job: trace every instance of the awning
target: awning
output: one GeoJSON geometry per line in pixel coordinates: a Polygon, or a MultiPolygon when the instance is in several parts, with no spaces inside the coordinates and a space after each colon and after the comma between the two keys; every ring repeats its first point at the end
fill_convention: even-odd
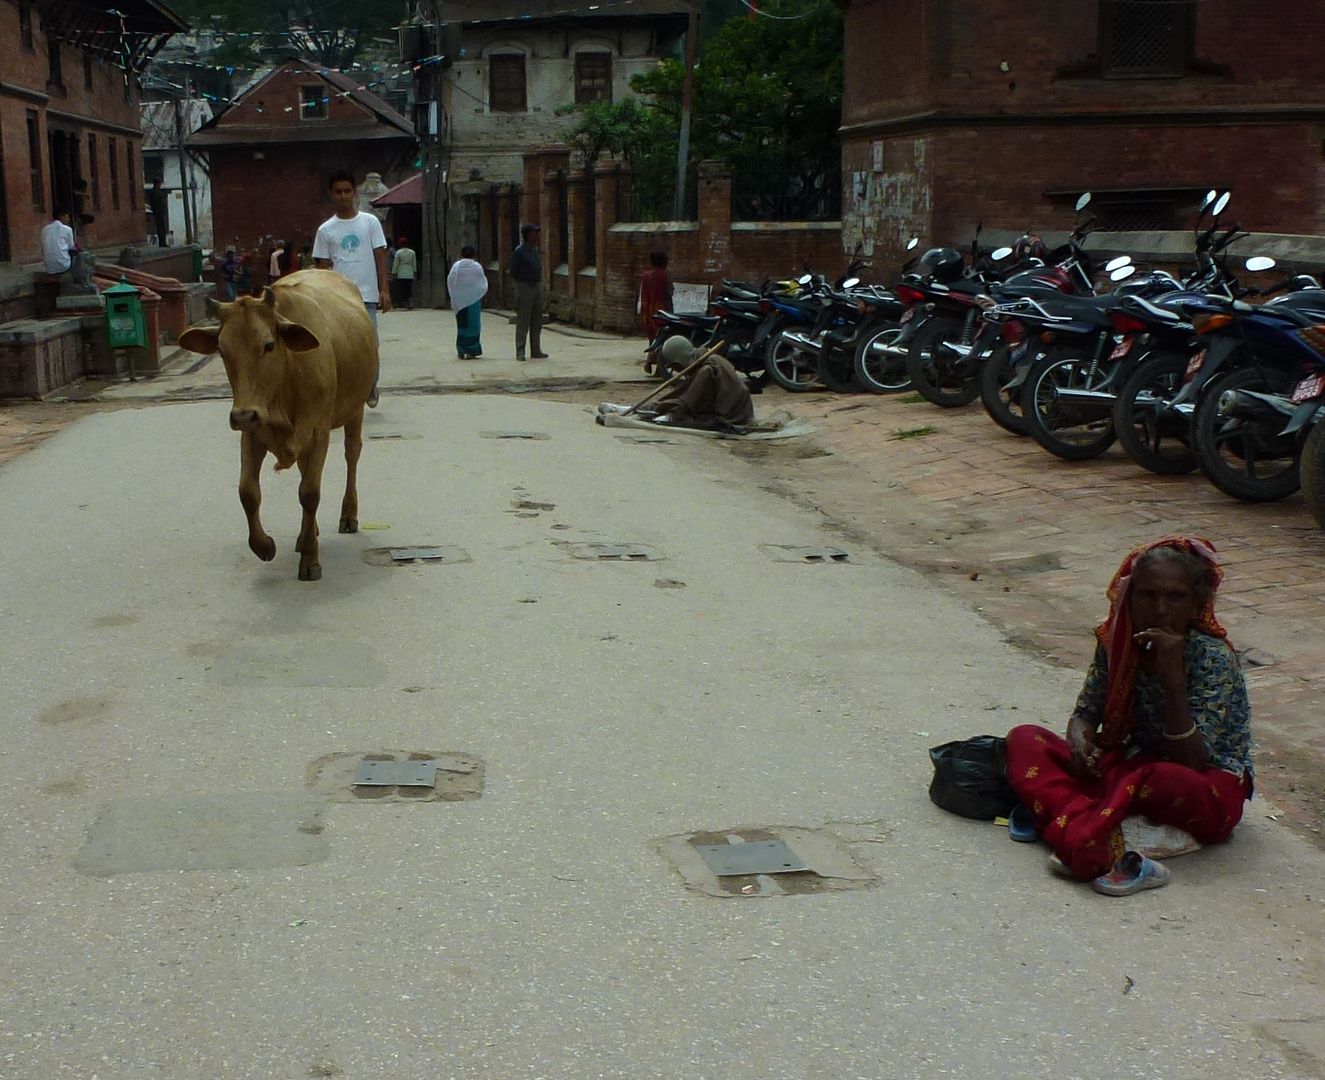
{"type": "Polygon", "coordinates": [[[422,174],[417,174],[392,187],[385,193],[372,201],[372,205],[380,207],[403,205],[422,205],[422,174]]]}
{"type": "Polygon", "coordinates": [[[49,28],[60,39],[77,48],[87,49],[107,59],[114,60],[127,70],[140,71],[172,35],[189,29],[182,19],[158,0],[116,0],[114,5],[83,0],[38,0],[37,6],[43,26],[49,28]]]}

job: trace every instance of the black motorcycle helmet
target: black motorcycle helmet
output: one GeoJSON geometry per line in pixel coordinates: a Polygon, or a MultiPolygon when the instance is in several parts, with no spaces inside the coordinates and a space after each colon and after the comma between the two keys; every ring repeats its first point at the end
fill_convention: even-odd
{"type": "Polygon", "coordinates": [[[948,285],[961,277],[964,269],[964,260],[961,252],[954,248],[935,248],[928,251],[923,255],[917,268],[918,272],[929,275],[935,281],[948,285]]]}

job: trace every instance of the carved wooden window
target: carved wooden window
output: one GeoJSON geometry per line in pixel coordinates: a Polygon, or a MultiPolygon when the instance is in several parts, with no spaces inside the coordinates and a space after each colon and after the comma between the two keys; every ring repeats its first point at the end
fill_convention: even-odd
{"type": "Polygon", "coordinates": [[[60,41],[49,31],[46,36],[48,53],[48,88],[60,90],[64,89],[62,70],[62,62],[60,41]]]}
{"type": "Polygon", "coordinates": [[[575,101],[577,105],[603,101],[610,102],[612,98],[612,58],[609,53],[595,52],[586,52],[575,55],[575,101]]]}
{"type": "Polygon", "coordinates": [[[101,211],[101,195],[100,166],[97,149],[97,136],[90,132],[87,136],[87,149],[89,168],[90,194],[93,211],[101,211]]]}
{"type": "Polygon", "coordinates": [[[33,110],[27,110],[26,119],[28,146],[30,183],[33,208],[38,211],[45,210],[41,141],[38,114],[33,110]]]}
{"type": "Polygon", "coordinates": [[[107,138],[108,160],[112,210],[120,210],[120,193],[117,140],[113,138],[107,138]]]}
{"type": "Polygon", "coordinates": [[[1101,49],[1102,73],[1105,78],[1135,78],[1180,77],[1185,74],[1192,54],[1196,4],[1187,0],[1101,0],[1101,49]]]}
{"type": "Polygon", "coordinates": [[[34,42],[32,14],[33,8],[26,0],[20,0],[18,12],[19,22],[20,45],[24,52],[31,53],[35,51],[34,42]]]}
{"type": "Polygon", "coordinates": [[[527,108],[525,55],[521,54],[496,54],[489,57],[489,107],[491,112],[525,112],[527,108]]]}
{"type": "Polygon", "coordinates": [[[128,184],[128,190],[130,209],[134,211],[138,210],[139,185],[137,179],[136,156],[137,149],[135,144],[126,140],[126,161],[128,184]]]}

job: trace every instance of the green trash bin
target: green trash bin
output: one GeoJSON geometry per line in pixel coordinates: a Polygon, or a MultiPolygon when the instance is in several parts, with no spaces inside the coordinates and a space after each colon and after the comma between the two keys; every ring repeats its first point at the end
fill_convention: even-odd
{"type": "Polygon", "coordinates": [[[145,348],[147,344],[145,317],[138,288],[128,284],[122,275],[120,282],[104,291],[108,337],[110,348],[145,348]]]}

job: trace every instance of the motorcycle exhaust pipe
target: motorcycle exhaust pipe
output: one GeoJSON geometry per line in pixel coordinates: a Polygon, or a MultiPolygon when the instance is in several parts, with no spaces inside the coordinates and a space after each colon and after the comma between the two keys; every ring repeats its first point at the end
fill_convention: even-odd
{"type": "Polygon", "coordinates": [[[939,349],[948,353],[952,356],[958,359],[964,359],[969,357],[973,350],[973,345],[968,345],[955,342],[949,342],[945,341],[940,343],[939,349]]]}
{"type": "Polygon", "coordinates": [[[1237,419],[1251,422],[1274,423],[1282,421],[1285,414],[1257,396],[1253,396],[1236,390],[1227,390],[1220,394],[1216,410],[1220,416],[1227,419],[1237,419]]]}
{"type": "Polygon", "coordinates": [[[905,358],[908,354],[908,349],[905,345],[891,344],[887,344],[880,342],[876,342],[870,345],[870,351],[877,356],[899,357],[905,358]]]}

